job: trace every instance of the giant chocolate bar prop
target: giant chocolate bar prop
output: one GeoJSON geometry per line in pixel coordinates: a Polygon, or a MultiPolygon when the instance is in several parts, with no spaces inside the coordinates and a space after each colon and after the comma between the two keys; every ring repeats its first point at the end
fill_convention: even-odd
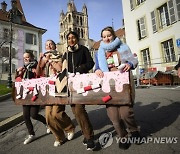
{"type": "Polygon", "coordinates": [[[68,93],[57,93],[55,84],[56,80],[56,76],[47,77],[43,77],[35,79],[24,79],[20,80],[16,79],[15,86],[15,94],[14,98],[16,104],[23,105],[40,105],[63,104],[92,104],[90,105],[97,104],[119,104],[121,101],[121,105],[124,101],[125,104],[131,102],[131,94],[129,78],[129,72],[125,72],[121,73],[120,71],[115,71],[113,72],[105,72],[103,78],[99,78],[95,73],[81,74],[75,74],[77,75],[70,74],[68,77],[68,93]]]}

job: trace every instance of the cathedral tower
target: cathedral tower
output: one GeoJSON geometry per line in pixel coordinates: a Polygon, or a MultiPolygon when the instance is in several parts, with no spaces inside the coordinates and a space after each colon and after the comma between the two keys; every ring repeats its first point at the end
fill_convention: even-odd
{"type": "Polygon", "coordinates": [[[60,22],[59,20],[60,30],[59,36],[60,38],[60,43],[56,46],[58,46],[58,51],[62,52],[66,50],[67,45],[67,41],[66,36],[68,33],[68,32],[73,31],[77,32],[80,38],[80,44],[84,45],[88,47],[89,47],[89,34],[88,21],[88,17],[87,8],[85,4],[84,5],[82,8],[82,12],[78,12],[75,5],[73,0],[69,0],[69,1],[67,4],[67,11],[68,12],[64,13],[63,9],[60,14],[60,22]]]}

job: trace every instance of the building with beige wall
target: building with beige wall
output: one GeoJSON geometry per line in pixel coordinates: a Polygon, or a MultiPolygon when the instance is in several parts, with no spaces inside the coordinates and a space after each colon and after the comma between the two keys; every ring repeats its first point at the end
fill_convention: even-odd
{"type": "Polygon", "coordinates": [[[123,8],[124,19],[126,39],[127,44],[129,45],[132,51],[138,55],[139,62],[139,66],[141,71],[150,70],[164,71],[172,70],[177,62],[180,54],[180,0],[160,0],[156,1],[148,0],[122,0],[123,8]]]}
{"type": "Polygon", "coordinates": [[[5,1],[1,2],[0,16],[0,80],[7,80],[9,72],[10,72],[9,68],[9,62],[10,42],[12,42],[11,44],[12,48],[11,53],[11,61],[12,61],[11,65],[12,79],[14,79],[14,74],[16,69],[23,66],[24,62],[23,61],[23,53],[26,51],[31,51],[36,56],[34,57],[38,57],[40,52],[42,51],[42,36],[46,31],[45,29],[37,27],[33,25],[26,21],[25,15],[24,15],[22,6],[21,5],[20,0],[11,0],[11,9],[7,11],[7,5],[5,1]],[[10,23],[10,15],[12,15],[11,18],[12,23],[11,21],[10,23]],[[12,38],[11,36],[12,33],[12,38]]]}

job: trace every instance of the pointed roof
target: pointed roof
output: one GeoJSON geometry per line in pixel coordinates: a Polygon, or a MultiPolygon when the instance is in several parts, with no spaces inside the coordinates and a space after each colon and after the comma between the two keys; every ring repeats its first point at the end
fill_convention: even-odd
{"type": "Polygon", "coordinates": [[[75,0],[69,0],[68,5],[70,5],[70,6],[72,10],[73,11],[77,11],[74,1],[75,0]]]}
{"type": "Polygon", "coordinates": [[[17,4],[17,7],[19,10],[19,12],[20,10],[23,15],[22,18],[23,21],[26,21],[25,15],[21,4],[20,0],[16,0],[17,4]]]}
{"type": "Polygon", "coordinates": [[[87,7],[85,3],[84,2],[83,8],[86,9],[87,9],[87,7]]]}
{"type": "Polygon", "coordinates": [[[87,14],[87,8],[85,2],[82,8],[82,12],[86,14],[87,14]]]}
{"type": "Polygon", "coordinates": [[[62,16],[64,16],[64,11],[62,10],[60,14],[62,16]]]}
{"type": "Polygon", "coordinates": [[[71,0],[71,4],[72,4],[73,11],[77,11],[74,1],[75,0],[71,0]]]}
{"type": "MultiPolygon", "coordinates": [[[[38,29],[42,31],[42,33],[44,33],[48,30],[38,27],[37,27],[33,25],[26,21],[25,15],[24,15],[20,0],[15,0],[17,3],[17,7],[20,12],[23,13],[22,20],[22,24],[19,25],[21,25],[29,27],[38,29]]],[[[3,11],[1,8],[0,10],[0,20],[7,22],[9,22],[8,13],[8,11],[3,11]]]]}

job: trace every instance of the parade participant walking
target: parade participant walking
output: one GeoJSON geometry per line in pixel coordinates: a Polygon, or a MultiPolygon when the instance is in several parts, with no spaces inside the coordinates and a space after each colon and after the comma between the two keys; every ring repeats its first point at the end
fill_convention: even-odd
{"type": "MultiPolygon", "coordinates": [[[[115,66],[113,62],[110,58],[113,58],[113,54],[116,54],[119,64],[123,64],[124,66],[122,70],[122,71],[127,72],[129,71],[131,76],[131,72],[130,70],[135,68],[136,67],[138,62],[136,57],[135,59],[129,48],[127,45],[122,43],[119,38],[117,38],[114,31],[112,27],[105,27],[101,32],[102,41],[101,42],[97,54],[95,58],[96,65],[95,72],[99,78],[104,76],[103,72],[116,71],[119,69],[115,66]]],[[[117,102],[117,105],[106,105],[107,113],[117,133],[118,137],[128,137],[128,132],[125,130],[128,129],[133,137],[140,137],[139,131],[137,125],[135,121],[133,109],[134,98],[133,98],[132,102],[125,102],[127,103],[121,102],[117,102]]],[[[134,77],[130,76],[130,82],[132,89],[130,90],[131,92],[130,96],[131,95],[134,97],[135,90],[134,87],[133,78],[134,77]]],[[[129,143],[119,143],[119,148],[124,149],[128,149],[130,145],[129,143]]]]}
{"type": "MultiPolygon", "coordinates": [[[[46,119],[48,126],[55,137],[56,138],[54,144],[55,148],[56,147],[64,143],[66,139],[66,137],[64,133],[65,131],[67,134],[67,139],[70,140],[73,138],[75,130],[75,127],[70,118],[65,112],[65,105],[49,105],[45,107],[46,113],[46,119]]],[[[40,55],[40,59],[38,63],[37,70],[37,75],[39,76],[43,76],[48,77],[53,74],[60,73],[61,71],[62,64],[61,57],[56,50],[56,45],[54,41],[52,40],[47,40],[45,45],[46,53],[40,55]],[[52,56],[56,57],[56,60],[54,61],[52,60],[52,56]]]]}
{"type": "MultiPolygon", "coordinates": [[[[67,42],[68,46],[67,48],[67,52],[64,53],[63,58],[63,64],[62,71],[67,71],[68,69],[68,73],[74,73],[74,74],[78,73],[82,74],[83,73],[88,73],[90,69],[92,69],[94,65],[94,63],[89,51],[85,46],[79,44],[79,37],[77,33],[72,31],[67,34],[67,42]]],[[[71,104],[72,111],[75,116],[76,119],[81,128],[82,133],[84,136],[83,144],[87,146],[87,150],[93,150],[95,147],[94,139],[94,135],[93,128],[91,124],[87,113],[85,109],[85,105],[79,104],[73,104],[72,106],[71,104]]]]}
{"type": "MultiPolygon", "coordinates": [[[[30,118],[32,117],[32,118],[41,122],[45,125],[46,125],[46,120],[45,119],[43,116],[38,113],[40,108],[40,106],[38,105],[23,105],[23,114],[24,120],[28,130],[29,134],[27,138],[25,139],[24,144],[27,144],[31,142],[35,139],[35,133],[34,131],[32,122],[30,118]]],[[[37,62],[34,58],[34,56],[32,52],[25,52],[23,56],[24,60],[24,67],[21,67],[16,70],[15,78],[19,77],[24,79],[28,79],[35,78],[36,76],[36,70],[37,62]]],[[[49,128],[46,126],[47,127],[47,131],[49,134],[49,128]]]]}

